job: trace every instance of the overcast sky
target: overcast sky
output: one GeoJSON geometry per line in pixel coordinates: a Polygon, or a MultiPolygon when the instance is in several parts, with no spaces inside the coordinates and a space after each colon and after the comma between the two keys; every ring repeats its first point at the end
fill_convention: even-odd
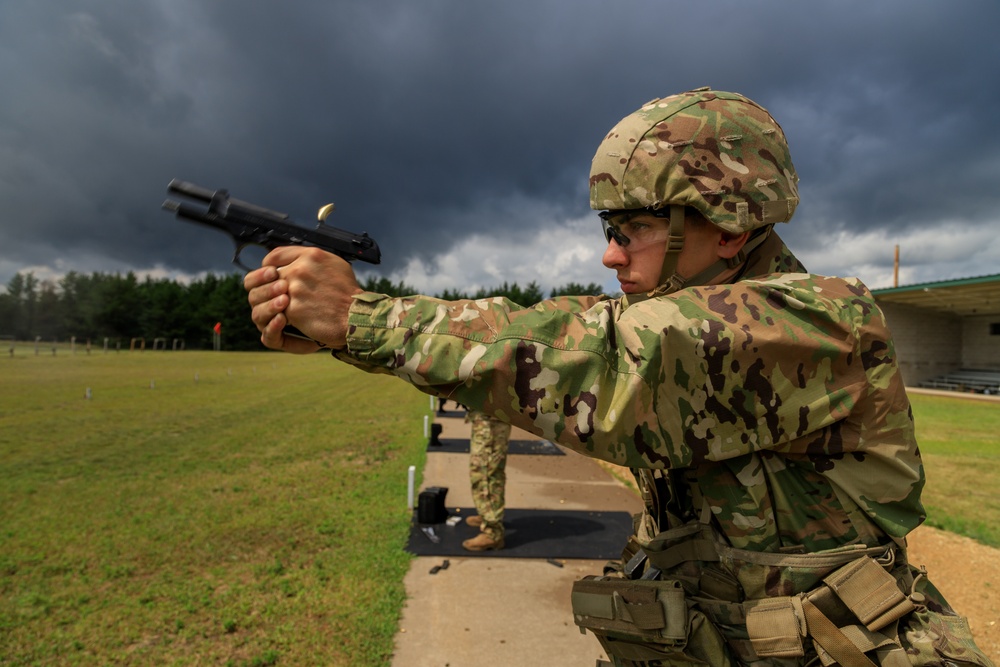
{"type": "Polygon", "coordinates": [[[0,0],[0,287],[19,272],[57,281],[65,272],[127,272],[177,278],[233,271],[229,239],[217,232],[180,221],[159,209],[171,178],[188,180],[279,211],[310,227],[319,205],[336,202],[330,224],[375,236],[384,254],[376,273],[430,293],[536,281],[545,289],[575,281],[618,289],[612,273],[600,265],[603,241],[586,193],[590,161],[601,138],[619,119],[650,99],[705,85],[743,93],[769,109],[787,133],[803,199],[792,222],[778,230],[812,272],[858,276],[873,288],[892,286],[894,245],[901,246],[901,285],[1000,273],[1000,4],[996,0],[768,1],[508,0],[504,2],[397,0],[250,2],[231,0],[0,0]]]}

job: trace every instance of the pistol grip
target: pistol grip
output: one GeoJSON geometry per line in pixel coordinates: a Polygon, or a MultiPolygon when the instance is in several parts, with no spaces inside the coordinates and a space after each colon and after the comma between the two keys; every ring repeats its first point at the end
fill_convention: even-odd
{"type": "Polygon", "coordinates": [[[322,347],[326,347],[318,342],[307,336],[296,328],[291,326],[286,326],[283,330],[283,335],[293,337],[317,343],[322,347]]]}

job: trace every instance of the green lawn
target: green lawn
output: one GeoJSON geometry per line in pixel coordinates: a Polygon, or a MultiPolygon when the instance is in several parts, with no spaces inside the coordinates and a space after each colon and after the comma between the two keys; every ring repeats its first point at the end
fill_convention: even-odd
{"type": "MultiPolygon", "coordinates": [[[[410,516],[406,506],[406,468],[424,463],[423,419],[431,410],[427,397],[392,377],[367,375],[320,354],[307,357],[270,353],[156,352],[44,351],[36,357],[29,347],[0,362],[0,665],[221,665],[239,667],[278,665],[387,665],[405,593],[402,581],[411,559],[404,550],[410,516]]],[[[1000,404],[916,395],[912,397],[928,481],[925,497],[931,523],[1000,547],[1000,495],[995,492],[1000,480],[1000,404]]]]}
{"type": "Polygon", "coordinates": [[[911,399],[919,444],[923,457],[927,482],[923,497],[930,525],[968,536],[993,547],[1000,547],[1000,417],[1000,402],[913,394],[911,399]]]}
{"type": "Polygon", "coordinates": [[[304,358],[271,353],[98,352],[71,356],[61,350],[58,356],[17,356],[0,361],[0,665],[380,665],[388,662],[404,594],[402,583],[410,558],[404,551],[410,516],[406,506],[407,466],[424,467],[423,416],[430,412],[427,397],[393,378],[367,375],[320,354],[304,358]]]}

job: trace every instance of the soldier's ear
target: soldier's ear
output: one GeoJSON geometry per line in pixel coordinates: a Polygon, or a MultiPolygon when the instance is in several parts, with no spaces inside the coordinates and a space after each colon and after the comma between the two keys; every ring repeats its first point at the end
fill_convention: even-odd
{"type": "Polygon", "coordinates": [[[725,232],[721,232],[717,252],[719,257],[725,259],[730,259],[736,256],[743,248],[749,239],[751,232],[747,231],[740,234],[736,235],[725,232]]]}

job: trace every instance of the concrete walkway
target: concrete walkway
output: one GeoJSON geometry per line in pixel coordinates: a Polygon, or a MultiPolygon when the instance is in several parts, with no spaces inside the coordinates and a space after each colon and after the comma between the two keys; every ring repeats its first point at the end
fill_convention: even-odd
{"type": "MultiPolygon", "coordinates": [[[[560,559],[555,563],[542,559],[448,556],[448,567],[431,574],[432,569],[443,564],[443,557],[417,557],[405,578],[407,597],[395,643],[393,667],[517,667],[541,665],[548,667],[593,667],[598,659],[607,659],[593,635],[580,633],[571,616],[570,595],[573,582],[587,575],[600,574],[605,561],[560,559]]],[[[523,509],[615,511],[639,512],[641,499],[591,459],[565,449],[566,456],[510,455],[507,464],[506,507],[523,509]]],[[[469,483],[468,454],[433,452],[428,454],[422,487],[448,486],[447,507],[473,507],[469,483]]],[[[468,438],[470,429],[462,417],[438,417],[442,438],[468,438]]],[[[535,436],[515,428],[512,440],[538,440],[535,436]]]]}

